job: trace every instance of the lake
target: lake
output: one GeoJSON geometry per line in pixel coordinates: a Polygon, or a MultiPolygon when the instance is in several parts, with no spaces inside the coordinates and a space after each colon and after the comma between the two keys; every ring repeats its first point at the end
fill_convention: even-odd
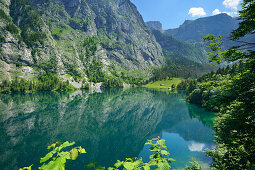
{"type": "Polygon", "coordinates": [[[37,169],[39,163],[40,157],[44,157],[47,152],[47,146],[58,141],[75,141],[77,146],[81,146],[86,149],[87,154],[80,155],[78,159],[67,163],[66,169],[85,169],[86,164],[94,161],[103,166],[113,166],[116,160],[125,160],[125,158],[142,157],[144,161],[148,161],[148,157],[152,153],[148,150],[148,146],[143,144],[148,140],[158,136],[166,140],[166,144],[170,153],[170,157],[176,160],[171,166],[177,169],[184,168],[193,157],[205,167],[213,162],[202,152],[207,148],[211,149],[215,147],[213,132],[212,127],[214,114],[194,105],[188,104],[183,93],[177,93],[140,88],[124,89],[107,89],[97,92],[81,90],[73,92],[39,92],[28,94],[0,94],[0,170],[13,170],[34,164],[33,169],[37,169]]]}

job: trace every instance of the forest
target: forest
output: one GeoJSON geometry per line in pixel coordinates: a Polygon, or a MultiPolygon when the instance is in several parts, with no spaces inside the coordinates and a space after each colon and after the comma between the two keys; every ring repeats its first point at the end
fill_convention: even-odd
{"type": "MultiPolygon", "coordinates": [[[[213,158],[214,162],[212,169],[255,169],[254,159],[255,149],[255,111],[254,107],[255,101],[255,50],[254,52],[255,42],[244,42],[240,45],[231,47],[227,50],[223,50],[222,43],[222,36],[209,35],[203,39],[210,42],[209,47],[212,50],[207,54],[211,55],[211,61],[219,63],[223,60],[231,62],[236,62],[234,65],[219,69],[215,72],[208,73],[197,79],[190,79],[182,82],[176,87],[179,89],[186,90],[187,94],[187,101],[200,105],[210,110],[218,112],[214,125],[217,146],[215,150],[207,150],[207,155],[213,158]]],[[[255,13],[254,9],[255,3],[254,1],[244,1],[240,12],[240,16],[241,21],[238,28],[232,32],[231,40],[237,41],[242,37],[248,34],[254,34],[255,24],[254,25],[255,13]]]]}

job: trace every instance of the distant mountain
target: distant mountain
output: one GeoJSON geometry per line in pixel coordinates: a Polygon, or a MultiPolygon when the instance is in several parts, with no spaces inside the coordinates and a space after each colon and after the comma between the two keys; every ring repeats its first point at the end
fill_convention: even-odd
{"type": "Polygon", "coordinates": [[[176,76],[187,77],[193,75],[198,75],[202,74],[211,70],[212,68],[208,63],[208,59],[205,51],[202,45],[200,44],[193,44],[186,42],[181,41],[174,38],[170,35],[167,34],[162,28],[162,24],[158,21],[148,21],[150,22],[146,22],[147,27],[149,27],[154,35],[156,39],[156,40],[161,46],[163,50],[163,53],[165,58],[166,64],[162,70],[161,73],[169,76],[176,76]]]}
{"type": "Polygon", "coordinates": [[[224,13],[208,17],[201,18],[194,20],[186,20],[179,28],[173,29],[169,29],[164,32],[169,35],[170,35],[175,38],[182,41],[194,43],[195,42],[200,42],[203,37],[204,36],[208,34],[221,35],[225,37],[229,37],[230,33],[235,29],[239,26],[238,25],[239,21],[237,19],[230,16],[224,13]]]}
{"type": "Polygon", "coordinates": [[[206,56],[206,53],[202,46],[198,44],[190,44],[176,39],[169,35],[157,30],[152,30],[153,33],[157,41],[161,46],[163,50],[167,50],[167,51],[172,53],[176,55],[175,57],[181,57],[186,58],[186,59],[197,63],[204,64],[208,63],[208,60],[206,56]]]}
{"type": "Polygon", "coordinates": [[[159,21],[149,21],[145,23],[147,27],[151,29],[152,30],[156,30],[163,31],[162,27],[162,23],[159,21]]]}

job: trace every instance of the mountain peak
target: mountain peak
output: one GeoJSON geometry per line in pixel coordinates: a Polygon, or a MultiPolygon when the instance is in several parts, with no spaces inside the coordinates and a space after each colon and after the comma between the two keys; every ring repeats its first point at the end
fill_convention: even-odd
{"type": "Polygon", "coordinates": [[[147,23],[146,21],[146,26],[152,30],[157,30],[162,31],[162,23],[159,21],[148,21],[147,23]]]}

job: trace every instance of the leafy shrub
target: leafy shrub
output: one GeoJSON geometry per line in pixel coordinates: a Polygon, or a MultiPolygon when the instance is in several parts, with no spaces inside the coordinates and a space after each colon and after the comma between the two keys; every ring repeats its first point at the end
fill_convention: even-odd
{"type": "MultiPolygon", "coordinates": [[[[162,139],[162,141],[159,137],[148,141],[145,145],[151,145],[150,150],[150,151],[155,152],[150,156],[150,160],[148,163],[144,163],[140,157],[140,159],[134,158],[128,158],[124,161],[117,160],[113,167],[108,167],[108,170],[112,170],[125,169],[129,170],[134,169],[141,169],[148,170],[151,168],[160,169],[164,169],[168,170],[172,167],[168,164],[175,160],[171,158],[169,158],[170,153],[166,150],[168,149],[165,145],[165,140],[162,139]]],[[[45,163],[38,169],[45,170],[65,170],[66,160],[76,160],[79,155],[85,153],[86,153],[85,149],[80,146],[81,147],[76,147],[69,151],[64,151],[65,148],[71,146],[75,144],[74,142],[72,143],[66,142],[62,144],[59,142],[55,142],[57,143],[50,145],[52,146],[48,146],[48,150],[49,149],[53,148],[46,156],[40,159],[40,163],[45,163]]],[[[87,169],[91,168],[99,170],[104,170],[107,168],[99,166],[96,162],[93,163],[91,163],[86,166],[87,169]]],[[[31,170],[32,165],[29,167],[20,168],[20,170],[31,170]]]]}

